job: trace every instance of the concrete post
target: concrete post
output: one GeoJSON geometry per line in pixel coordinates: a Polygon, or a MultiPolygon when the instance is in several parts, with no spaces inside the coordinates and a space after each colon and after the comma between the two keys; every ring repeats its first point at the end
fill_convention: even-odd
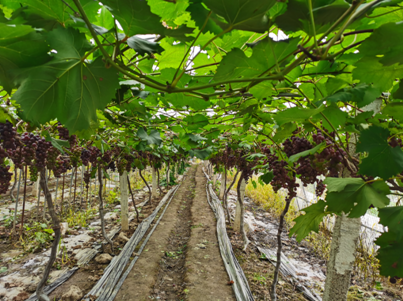
{"type": "Polygon", "coordinates": [[[120,188],[121,196],[120,200],[121,204],[121,223],[122,231],[128,231],[129,229],[128,214],[128,190],[127,175],[127,171],[124,171],[122,175],[119,176],[120,180],[120,188]]]}

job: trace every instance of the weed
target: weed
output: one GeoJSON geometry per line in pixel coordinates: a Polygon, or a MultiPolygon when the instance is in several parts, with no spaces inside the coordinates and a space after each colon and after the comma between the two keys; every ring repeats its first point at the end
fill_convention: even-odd
{"type": "Polygon", "coordinates": [[[54,233],[53,229],[49,228],[47,224],[45,223],[33,222],[32,226],[24,225],[25,231],[25,238],[20,237],[21,244],[25,251],[30,252],[42,247],[53,240],[52,234],[54,233]]]}
{"type": "Polygon", "coordinates": [[[197,225],[193,225],[192,224],[191,229],[202,227],[204,226],[202,225],[204,224],[200,223],[197,225]]]}
{"type": "Polygon", "coordinates": [[[265,285],[267,281],[267,280],[264,276],[259,274],[260,273],[254,273],[253,276],[253,280],[261,284],[261,285],[265,285]]]}
{"type": "MultiPolygon", "coordinates": [[[[12,211],[10,215],[5,215],[3,221],[5,227],[8,228],[12,226],[14,221],[14,214],[12,211]]],[[[20,216],[17,212],[17,216],[16,219],[17,221],[20,220],[20,216]]]]}
{"type": "Polygon", "coordinates": [[[68,210],[64,220],[68,223],[68,224],[70,228],[77,227],[84,227],[84,228],[88,226],[88,220],[90,220],[94,218],[97,211],[97,209],[95,208],[91,208],[85,211],[74,211],[71,209],[68,210]]]}

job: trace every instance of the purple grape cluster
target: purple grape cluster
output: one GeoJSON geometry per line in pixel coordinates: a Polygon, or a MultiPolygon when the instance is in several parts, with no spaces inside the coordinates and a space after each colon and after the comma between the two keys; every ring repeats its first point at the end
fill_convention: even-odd
{"type": "Polygon", "coordinates": [[[57,129],[59,133],[59,138],[62,140],[69,140],[69,130],[62,126],[61,123],[58,123],[57,129]]]}
{"type": "Polygon", "coordinates": [[[51,142],[48,142],[43,138],[38,137],[36,144],[37,144],[36,153],[35,164],[39,171],[40,170],[46,167],[47,159],[48,155],[48,151],[52,146],[51,142]]]}
{"type": "Polygon", "coordinates": [[[16,138],[17,134],[17,132],[12,123],[7,120],[6,121],[5,123],[0,123],[0,141],[3,142],[3,146],[6,150],[10,149],[15,150],[17,146],[16,138]]]}

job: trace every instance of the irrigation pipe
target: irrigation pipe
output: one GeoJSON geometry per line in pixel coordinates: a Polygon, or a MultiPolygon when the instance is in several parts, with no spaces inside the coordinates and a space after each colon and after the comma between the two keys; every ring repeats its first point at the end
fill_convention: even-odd
{"type": "Polygon", "coordinates": [[[135,249],[142,239],[150,227],[151,224],[160,210],[167,202],[170,197],[173,198],[180,185],[174,187],[166,194],[152,214],[142,221],[138,226],[136,230],[128,242],[118,256],[115,256],[104,272],[103,276],[86,296],[84,296],[83,300],[89,301],[94,299],[95,296],[99,301],[113,300],[111,297],[114,292],[116,286],[119,281],[124,270],[127,265],[129,260],[135,249]]]}
{"type": "Polygon", "coordinates": [[[164,214],[171,202],[176,192],[177,189],[178,191],[179,186],[177,186],[175,192],[171,197],[169,201],[163,210],[160,216],[151,230],[143,242],[137,254],[133,259],[130,265],[121,278],[110,296],[106,301],[113,301],[124,282],[127,277],[132,269],[134,265],[137,261],[142,252],[146,245],[149,239],[158,225],[164,214]]]}
{"type": "MultiPolygon", "coordinates": [[[[254,299],[246,278],[240,265],[234,254],[230,240],[226,231],[225,218],[225,214],[220,201],[213,190],[212,185],[207,182],[206,185],[207,200],[212,209],[215,214],[217,221],[217,235],[221,256],[228,275],[230,279],[233,283],[232,287],[237,300],[242,301],[253,301],[254,299]]],[[[203,171],[208,181],[211,181],[209,177],[203,167],[203,171]]]]}

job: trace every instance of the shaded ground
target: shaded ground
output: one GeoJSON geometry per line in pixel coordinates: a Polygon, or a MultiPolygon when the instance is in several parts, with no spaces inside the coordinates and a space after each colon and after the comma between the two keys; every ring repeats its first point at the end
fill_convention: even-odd
{"type": "Polygon", "coordinates": [[[208,205],[205,190],[205,180],[200,165],[191,167],[186,178],[180,187],[156,230],[151,237],[146,247],[147,252],[143,252],[138,261],[129,275],[115,300],[196,300],[222,300],[235,300],[231,286],[227,284],[229,280],[220,256],[215,229],[216,224],[213,213],[208,205]]]}

